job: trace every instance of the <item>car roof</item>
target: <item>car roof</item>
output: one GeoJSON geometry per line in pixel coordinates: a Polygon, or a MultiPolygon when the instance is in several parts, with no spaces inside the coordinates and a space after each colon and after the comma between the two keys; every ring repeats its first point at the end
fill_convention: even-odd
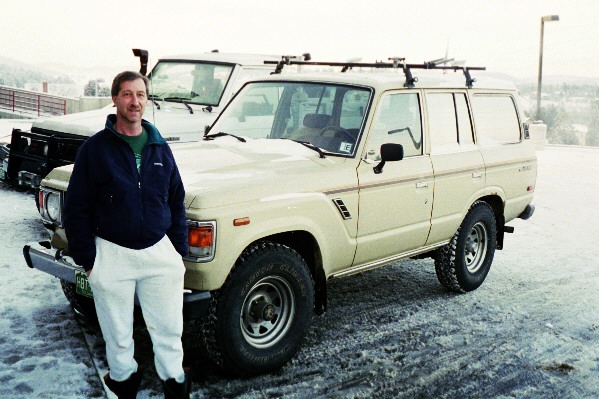
{"type": "Polygon", "coordinates": [[[278,55],[246,54],[235,53],[206,52],[206,53],[191,54],[173,55],[160,57],[158,61],[200,61],[217,62],[244,65],[256,65],[265,66],[264,62],[265,60],[274,61],[279,61],[282,57],[278,55]]]}

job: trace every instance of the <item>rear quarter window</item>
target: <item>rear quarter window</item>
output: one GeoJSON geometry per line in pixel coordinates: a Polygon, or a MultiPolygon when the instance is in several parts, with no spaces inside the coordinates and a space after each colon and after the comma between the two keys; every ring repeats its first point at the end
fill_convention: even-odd
{"type": "Polygon", "coordinates": [[[472,98],[472,104],[477,140],[480,145],[487,146],[521,142],[521,134],[519,120],[514,101],[512,97],[508,95],[475,94],[472,98]]]}

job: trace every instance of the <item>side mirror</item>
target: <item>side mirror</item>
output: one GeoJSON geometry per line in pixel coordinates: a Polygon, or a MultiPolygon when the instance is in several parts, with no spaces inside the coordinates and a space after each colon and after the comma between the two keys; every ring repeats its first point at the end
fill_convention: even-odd
{"type": "Polygon", "coordinates": [[[132,49],[134,56],[140,58],[140,69],[139,73],[145,76],[147,72],[147,66],[149,57],[148,52],[147,50],[139,49],[132,49]]]}
{"type": "Polygon", "coordinates": [[[398,161],[403,159],[403,146],[400,144],[387,143],[382,145],[380,151],[381,157],[380,163],[373,168],[374,173],[378,174],[382,173],[384,165],[388,161],[398,161]]]}

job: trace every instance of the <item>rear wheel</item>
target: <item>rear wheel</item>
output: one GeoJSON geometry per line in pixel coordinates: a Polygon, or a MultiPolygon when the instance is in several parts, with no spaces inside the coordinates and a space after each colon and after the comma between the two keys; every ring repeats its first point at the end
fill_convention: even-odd
{"type": "Polygon", "coordinates": [[[488,204],[484,202],[476,202],[470,209],[460,227],[451,240],[447,245],[438,250],[435,259],[435,267],[437,276],[441,284],[452,291],[459,292],[471,291],[477,288],[484,282],[492,263],[497,242],[497,228],[494,213],[488,204]]]}
{"type": "Polygon", "coordinates": [[[235,375],[242,376],[256,375],[272,371],[287,363],[298,350],[311,322],[314,304],[314,288],[312,278],[305,262],[296,251],[281,244],[269,242],[263,242],[250,247],[241,255],[227,280],[221,289],[214,293],[209,316],[202,322],[202,339],[210,358],[221,368],[235,375]]]}

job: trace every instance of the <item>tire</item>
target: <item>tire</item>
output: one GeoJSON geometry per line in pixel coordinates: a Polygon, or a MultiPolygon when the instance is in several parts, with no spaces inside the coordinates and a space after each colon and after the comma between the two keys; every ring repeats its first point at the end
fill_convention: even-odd
{"type": "Polygon", "coordinates": [[[290,248],[281,244],[269,242],[260,242],[245,250],[239,258],[229,276],[219,291],[214,292],[208,317],[201,322],[202,338],[207,354],[216,365],[228,373],[239,377],[258,375],[278,369],[289,361],[297,352],[310,325],[314,310],[314,284],[305,262],[297,252],[290,248]]]}
{"type": "Polygon", "coordinates": [[[63,292],[68,301],[75,312],[85,317],[89,321],[93,323],[97,323],[97,316],[93,299],[86,297],[80,295],[76,293],[76,287],[74,283],[61,279],[60,281],[63,292]]]}
{"type": "Polygon", "coordinates": [[[467,292],[477,289],[484,281],[490,269],[497,244],[497,230],[495,216],[489,205],[484,202],[476,202],[470,209],[459,228],[447,245],[438,250],[435,259],[435,267],[437,276],[440,283],[451,291],[460,292],[467,292]]]}

